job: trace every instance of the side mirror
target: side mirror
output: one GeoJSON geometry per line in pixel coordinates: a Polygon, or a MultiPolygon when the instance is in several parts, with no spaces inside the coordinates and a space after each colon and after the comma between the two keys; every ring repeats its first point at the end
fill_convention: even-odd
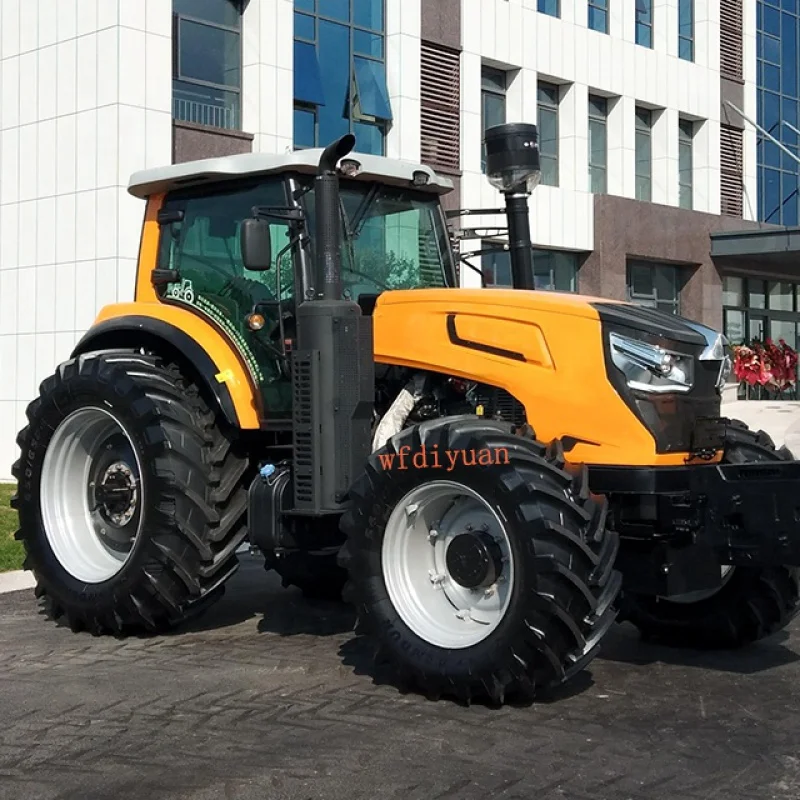
{"type": "Polygon", "coordinates": [[[240,233],[240,241],[243,264],[245,268],[251,271],[266,271],[272,268],[272,252],[270,228],[269,222],[263,219],[247,218],[242,221],[240,233]]]}

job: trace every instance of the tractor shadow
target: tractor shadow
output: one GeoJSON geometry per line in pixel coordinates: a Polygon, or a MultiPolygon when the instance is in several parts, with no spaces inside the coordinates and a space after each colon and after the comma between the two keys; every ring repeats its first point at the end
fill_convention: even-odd
{"type": "Polygon", "coordinates": [[[353,632],[355,624],[355,613],[351,607],[341,603],[306,598],[295,587],[283,588],[277,575],[264,569],[263,559],[243,553],[240,557],[240,568],[227,584],[224,596],[206,609],[199,609],[199,614],[175,629],[174,635],[207,632],[233,627],[256,620],[256,632],[284,637],[301,636],[329,637],[353,632]]]}
{"type": "Polygon", "coordinates": [[[615,625],[607,634],[597,660],[635,666],[648,666],[658,663],[672,666],[695,668],[739,675],[754,675],[795,663],[800,660],[800,655],[787,645],[790,639],[790,632],[783,631],[749,646],[732,650],[703,650],[673,647],[642,639],[636,629],[628,623],[615,625]]]}

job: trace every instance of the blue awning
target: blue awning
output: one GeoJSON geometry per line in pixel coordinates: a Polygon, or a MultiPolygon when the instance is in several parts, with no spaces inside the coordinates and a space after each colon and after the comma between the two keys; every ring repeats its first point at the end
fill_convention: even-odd
{"type": "Polygon", "coordinates": [[[385,66],[382,62],[380,62],[355,56],[354,61],[355,77],[361,112],[365,115],[386,121],[392,121],[392,113],[388,95],[385,66]]]}
{"type": "Polygon", "coordinates": [[[321,106],[325,106],[325,101],[321,78],[320,68],[315,46],[311,43],[294,40],[294,97],[295,101],[321,106]]]}

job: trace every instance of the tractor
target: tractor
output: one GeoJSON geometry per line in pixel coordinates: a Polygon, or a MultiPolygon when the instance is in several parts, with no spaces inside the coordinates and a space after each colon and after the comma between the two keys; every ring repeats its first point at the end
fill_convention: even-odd
{"type": "Polygon", "coordinates": [[[18,438],[15,506],[36,596],[50,618],[94,635],[167,630],[200,613],[220,597],[247,542],[284,581],[310,595],[342,599],[356,607],[356,635],[367,637],[399,682],[429,696],[502,703],[512,697],[533,698],[570,680],[591,664],[614,621],[629,621],[645,636],[675,646],[738,648],[784,628],[798,611],[800,548],[800,464],[764,434],[721,416],[721,391],[731,369],[730,347],[722,334],[692,321],[626,302],[534,289],[528,200],[540,177],[536,126],[513,122],[486,131],[486,177],[505,197],[506,243],[514,278],[511,288],[459,288],[463,244],[441,202],[453,184],[427,166],[359,153],[350,133],[326,147],[280,154],[244,154],[150,169],[132,175],[128,191],[146,201],[133,301],[106,306],[66,361],[43,381],[18,438]]]}

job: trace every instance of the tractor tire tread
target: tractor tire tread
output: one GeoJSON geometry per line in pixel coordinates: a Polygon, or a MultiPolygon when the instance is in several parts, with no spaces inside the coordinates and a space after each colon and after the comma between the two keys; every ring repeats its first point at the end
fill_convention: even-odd
{"type": "MultiPolygon", "coordinates": [[[[18,490],[11,503],[20,513],[20,527],[15,536],[25,545],[28,566],[36,578],[36,594],[47,616],[64,621],[72,629],[119,635],[137,630],[162,631],[190,618],[196,607],[224,591],[224,582],[237,568],[236,550],[246,535],[248,458],[238,450],[235,432],[221,431],[213,412],[200,391],[174,364],[157,355],[105,350],[81,355],[64,362],[40,386],[40,395],[27,408],[28,423],[17,435],[22,454],[35,445],[45,406],[77,390],[90,395],[94,389],[113,393],[139,423],[152,467],[150,494],[158,507],[150,510],[143,560],[95,604],[70,593],[54,575],[53,567],[44,556],[38,511],[29,491],[24,498],[18,490]]],[[[11,469],[20,486],[22,458],[11,469]]]]}
{"type": "MultiPolygon", "coordinates": [[[[772,635],[785,628],[800,612],[800,568],[780,565],[765,567],[735,567],[729,579],[715,595],[692,604],[681,604],[646,596],[621,593],[619,621],[630,621],[645,639],[675,647],[689,647],[700,650],[740,648],[772,635]]],[[[739,420],[726,420],[728,436],[723,459],[727,463],[744,463],[794,459],[791,453],[785,446],[777,449],[772,438],[764,431],[755,431],[739,420]]]]}
{"type": "Polygon", "coordinates": [[[443,450],[507,447],[509,461],[486,468],[473,466],[475,485],[504,494],[503,509],[514,509],[510,525],[526,562],[525,590],[521,590],[517,612],[502,623],[503,634],[494,634],[463,657],[457,651],[441,649],[431,655],[429,645],[411,632],[392,610],[379,564],[383,531],[394,504],[414,485],[413,470],[392,472],[382,468],[377,454],[372,454],[361,477],[351,486],[349,507],[340,523],[347,540],[339,551],[339,564],[349,575],[344,598],[355,605],[358,621],[356,630],[375,640],[379,657],[390,661],[396,683],[410,685],[430,696],[449,695],[467,703],[480,699],[499,705],[512,695],[531,699],[541,691],[559,686],[587,665],[597,653],[600,641],[616,617],[615,601],[621,586],[621,575],[613,569],[618,547],[617,534],[597,528],[605,522],[604,499],[587,492],[579,474],[568,472],[559,443],[548,446],[513,434],[507,424],[469,417],[433,420],[399,432],[378,453],[398,453],[406,444],[416,451],[422,443],[443,450]],[[492,658],[487,658],[483,644],[491,648],[492,658]]]}

